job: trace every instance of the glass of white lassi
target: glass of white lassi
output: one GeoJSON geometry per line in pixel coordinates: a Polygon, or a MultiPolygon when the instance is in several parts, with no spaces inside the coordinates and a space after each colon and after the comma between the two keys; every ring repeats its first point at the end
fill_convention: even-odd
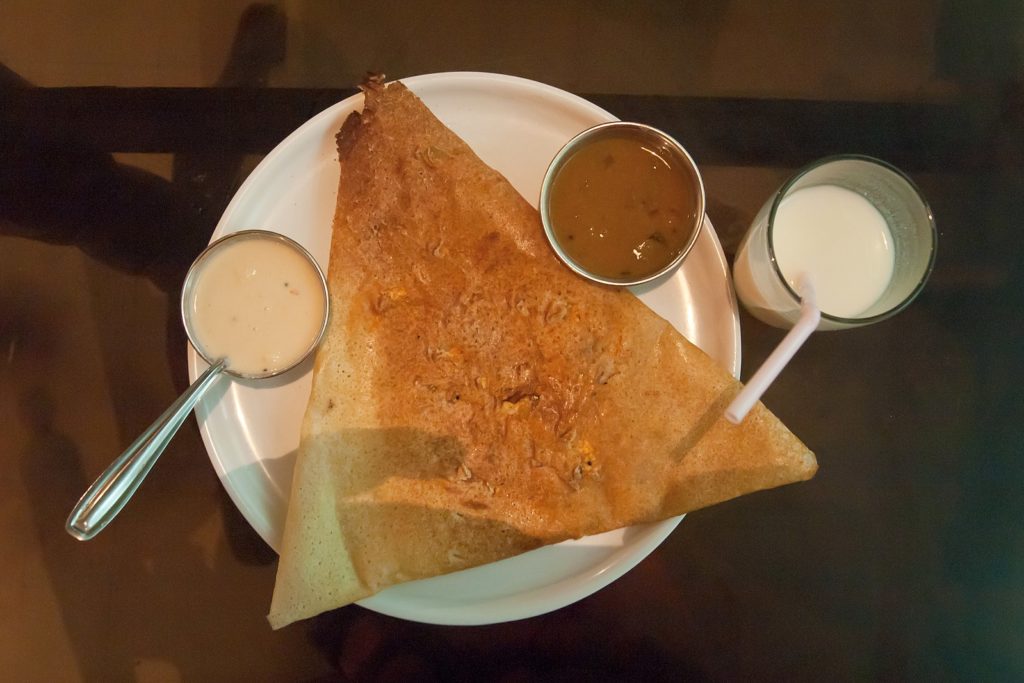
{"type": "Polygon", "coordinates": [[[824,158],[802,169],[769,198],[753,221],[736,254],[732,270],[737,294],[746,309],[757,318],[776,327],[789,328],[801,315],[797,283],[803,275],[813,285],[822,317],[817,330],[847,329],[881,321],[901,311],[918,295],[928,278],[935,259],[937,234],[932,211],[914,183],[897,168],[869,156],[846,155],[824,158]]]}

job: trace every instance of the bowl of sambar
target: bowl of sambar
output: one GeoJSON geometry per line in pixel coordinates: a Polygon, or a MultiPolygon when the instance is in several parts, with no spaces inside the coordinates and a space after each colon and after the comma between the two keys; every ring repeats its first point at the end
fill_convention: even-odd
{"type": "Polygon", "coordinates": [[[558,257],[575,272],[595,282],[621,286],[642,284],[672,272],[681,264],[696,241],[703,222],[706,201],[702,178],[691,156],[674,138],[650,126],[629,122],[611,122],[591,127],[572,138],[552,160],[544,177],[539,204],[544,231],[558,257]]]}

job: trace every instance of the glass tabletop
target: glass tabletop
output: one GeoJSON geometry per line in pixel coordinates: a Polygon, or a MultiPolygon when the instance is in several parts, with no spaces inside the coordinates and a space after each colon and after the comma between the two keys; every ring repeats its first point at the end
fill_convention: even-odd
{"type": "MultiPolygon", "coordinates": [[[[1010,2],[911,2],[885,8],[862,2],[728,3],[339,3],[317,2],[93,5],[58,0],[0,5],[0,551],[0,661],[15,680],[92,680],[771,679],[1019,679],[1024,677],[1024,608],[1018,594],[1024,572],[1023,499],[1024,385],[1020,221],[1024,208],[1024,7],[1010,2]],[[277,557],[237,508],[212,467],[196,421],[190,418],[120,518],[92,541],[77,542],[63,530],[66,515],[90,482],[186,388],[190,376],[177,303],[185,271],[210,238],[237,189],[271,150],[309,119],[353,94],[368,70],[396,79],[449,71],[490,72],[528,78],[574,94],[619,118],[654,125],[683,142],[704,175],[708,215],[728,263],[764,201],[798,168],[832,154],[863,154],[886,160],[908,174],[930,203],[940,236],[933,275],[918,299],[897,317],[861,329],[813,335],[765,395],[764,403],[817,454],[820,470],[812,481],[743,497],[691,513],[646,560],[597,593],[549,614],[489,627],[450,627],[403,621],[353,604],[275,632],[266,623],[277,557]]],[[[740,310],[742,380],[748,378],[785,334],[740,310]]]]}

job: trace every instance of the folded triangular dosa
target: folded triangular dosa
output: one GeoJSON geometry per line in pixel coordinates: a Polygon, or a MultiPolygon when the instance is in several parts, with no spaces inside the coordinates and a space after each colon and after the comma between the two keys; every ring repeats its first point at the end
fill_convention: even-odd
{"type": "Polygon", "coordinates": [[[350,115],[337,136],[341,171],[329,267],[332,316],[328,333],[316,357],[312,393],[304,421],[270,617],[275,628],[373,594],[391,584],[472,567],[555,542],[673,516],[749,492],[809,478],[817,470],[814,456],[761,404],[737,427],[722,418],[723,409],[740,386],[729,374],[627,291],[587,283],[558,262],[544,238],[537,212],[401,84],[369,84],[362,113],[350,115]]]}

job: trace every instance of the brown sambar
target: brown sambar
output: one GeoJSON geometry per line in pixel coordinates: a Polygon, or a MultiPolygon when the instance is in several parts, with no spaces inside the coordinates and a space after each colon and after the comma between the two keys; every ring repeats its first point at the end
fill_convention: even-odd
{"type": "Polygon", "coordinates": [[[650,135],[643,126],[639,133],[632,128],[608,131],[576,147],[560,161],[551,180],[547,198],[547,219],[551,233],[566,257],[582,270],[605,281],[624,282],[639,280],[661,273],[688,249],[699,229],[704,207],[702,183],[689,157],[667,142],[662,134],[650,135]]]}

